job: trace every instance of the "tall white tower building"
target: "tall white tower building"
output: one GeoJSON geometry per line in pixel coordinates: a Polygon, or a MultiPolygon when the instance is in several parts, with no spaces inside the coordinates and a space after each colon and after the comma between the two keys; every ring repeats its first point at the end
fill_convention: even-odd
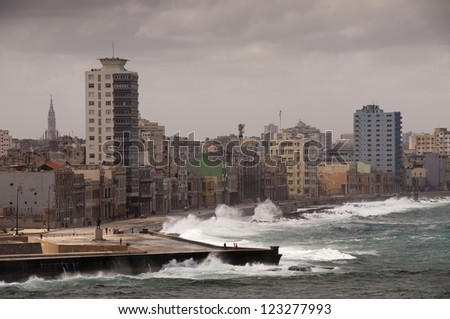
{"type": "Polygon", "coordinates": [[[401,182],[402,156],[402,117],[400,112],[385,112],[376,105],[365,105],[361,110],[357,110],[354,114],[354,157],[356,161],[360,161],[386,172],[393,173],[398,188],[401,182]]]}
{"type": "Polygon", "coordinates": [[[104,142],[123,139],[119,136],[125,133],[132,138],[138,139],[138,73],[126,70],[124,67],[128,60],[115,57],[117,58],[103,58],[99,59],[102,65],[101,69],[93,69],[85,72],[85,89],[86,93],[85,97],[86,113],[86,164],[91,165],[96,165],[107,162],[114,162],[113,153],[106,148],[111,142],[106,144],[104,142]]]}
{"type": "Polygon", "coordinates": [[[104,164],[126,166],[127,182],[127,213],[138,215],[139,206],[139,149],[135,146],[139,145],[138,82],[138,73],[126,70],[125,65],[128,60],[120,58],[99,58],[102,65],[101,69],[93,69],[85,72],[85,85],[86,95],[85,99],[86,109],[86,165],[93,165],[104,164]]]}

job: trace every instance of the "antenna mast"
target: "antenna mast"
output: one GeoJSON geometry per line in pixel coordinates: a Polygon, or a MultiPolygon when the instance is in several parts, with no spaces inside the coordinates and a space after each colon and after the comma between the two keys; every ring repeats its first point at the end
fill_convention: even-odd
{"type": "Polygon", "coordinates": [[[281,133],[281,120],[282,112],[280,109],[279,114],[279,130],[281,133]]]}

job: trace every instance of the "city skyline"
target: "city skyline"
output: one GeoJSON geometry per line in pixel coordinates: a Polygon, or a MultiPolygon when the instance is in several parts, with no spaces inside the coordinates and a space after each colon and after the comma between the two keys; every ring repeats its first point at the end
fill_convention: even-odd
{"type": "Polygon", "coordinates": [[[69,134],[85,138],[84,71],[102,64],[94,59],[114,56],[129,59],[128,68],[139,73],[139,110],[142,117],[165,125],[168,136],[177,132],[184,136],[194,131],[198,139],[237,132],[237,124],[245,123],[247,136],[258,136],[269,123],[279,124],[278,114],[282,110],[282,128],[295,126],[299,118],[323,131],[332,129],[336,139],[340,133],[351,133],[353,111],[373,102],[387,111],[401,111],[403,118],[403,131],[430,132],[437,127],[448,127],[450,91],[450,41],[447,36],[450,26],[446,19],[450,11],[450,5],[444,1],[365,1],[359,2],[294,1],[260,2],[174,1],[130,2],[108,1],[12,1],[0,0],[0,38],[4,75],[1,84],[3,94],[0,127],[16,138],[39,138],[47,126],[48,98],[52,95],[61,135],[69,134]],[[24,119],[24,113],[34,121],[24,119]]]}

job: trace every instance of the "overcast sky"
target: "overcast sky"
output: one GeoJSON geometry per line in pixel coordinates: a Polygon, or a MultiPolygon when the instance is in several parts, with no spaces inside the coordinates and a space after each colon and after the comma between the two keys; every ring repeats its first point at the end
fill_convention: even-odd
{"type": "Polygon", "coordinates": [[[115,44],[115,56],[128,59],[127,69],[139,72],[140,112],[143,117],[166,126],[166,135],[180,131],[182,136],[194,131],[198,139],[237,132],[238,123],[246,123],[246,135],[259,135],[266,124],[279,122],[278,112],[282,109],[282,127],[293,127],[299,119],[322,130],[332,130],[337,134],[352,132],[353,114],[355,110],[374,102],[386,111],[401,111],[403,116],[403,131],[432,132],[435,127],[450,127],[450,0],[247,0],[137,1],[91,0],[64,1],[50,0],[0,0],[0,82],[1,102],[0,129],[8,129],[15,138],[40,138],[46,128],[50,96],[52,94],[59,132],[85,138],[84,71],[102,66],[97,58],[112,57],[112,40],[115,44]]]}

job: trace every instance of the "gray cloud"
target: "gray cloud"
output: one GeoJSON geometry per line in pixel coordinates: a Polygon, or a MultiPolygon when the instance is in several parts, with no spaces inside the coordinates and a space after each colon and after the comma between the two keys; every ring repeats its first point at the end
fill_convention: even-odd
{"type": "Polygon", "coordinates": [[[49,95],[54,94],[58,128],[63,132],[84,136],[84,70],[99,66],[96,58],[111,55],[111,42],[115,41],[115,54],[132,60],[126,66],[140,74],[140,107],[142,115],[165,124],[169,133],[181,130],[183,135],[195,129],[200,137],[235,132],[238,122],[246,122],[248,133],[258,134],[268,122],[277,121],[278,110],[283,108],[284,126],[294,125],[299,117],[323,130],[332,129],[340,132],[351,131],[352,114],[356,108],[375,99],[387,111],[399,110],[405,113],[405,129],[428,130],[438,126],[447,126],[449,94],[450,3],[446,1],[395,0],[338,1],[290,0],[266,1],[255,0],[241,1],[178,1],[172,0],[150,1],[40,1],[0,0],[0,32],[2,67],[8,77],[0,80],[3,95],[2,110],[7,110],[0,120],[0,128],[11,130],[12,134],[21,137],[37,137],[45,129],[49,95]],[[25,111],[35,120],[28,125],[11,127],[10,123],[17,123],[25,111]],[[435,118],[435,112],[444,115],[435,118]]]}

